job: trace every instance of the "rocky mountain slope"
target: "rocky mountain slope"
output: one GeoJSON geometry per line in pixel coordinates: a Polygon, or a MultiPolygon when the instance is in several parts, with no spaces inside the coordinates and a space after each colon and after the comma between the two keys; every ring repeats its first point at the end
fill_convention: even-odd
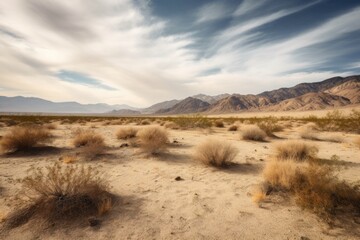
{"type": "Polygon", "coordinates": [[[203,101],[196,98],[190,97],[189,97],[185,99],[176,104],[172,107],[167,109],[163,109],[156,112],[156,114],[179,114],[194,113],[201,112],[207,110],[210,105],[209,103],[203,101]]]}

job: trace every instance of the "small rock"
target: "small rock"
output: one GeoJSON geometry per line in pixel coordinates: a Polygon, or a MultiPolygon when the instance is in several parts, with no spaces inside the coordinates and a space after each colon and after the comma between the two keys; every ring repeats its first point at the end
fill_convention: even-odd
{"type": "Polygon", "coordinates": [[[178,175],[175,179],[176,181],[180,181],[185,180],[179,176],[178,175]]]}
{"type": "Polygon", "coordinates": [[[174,145],[175,144],[178,144],[179,142],[177,140],[173,140],[174,145]]]}
{"type": "Polygon", "coordinates": [[[127,147],[130,145],[128,143],[124,143],[120,145],[120,148],[127,147]]]}
{"type": "Polygon", "coordinates": [[[264,161],[264,159],[259,159],[259,161],[264,161]]]}
{"type": "Polygon", "coordinates": [[[302,237],[301,235],[300,240],[310,240],[310,238],[303,236],[302,237]]]}
{"type": "Polygon", "coordinates": [[[263,146],[264,149],[268,149],[268,147],[267,146],[263,146]]]}

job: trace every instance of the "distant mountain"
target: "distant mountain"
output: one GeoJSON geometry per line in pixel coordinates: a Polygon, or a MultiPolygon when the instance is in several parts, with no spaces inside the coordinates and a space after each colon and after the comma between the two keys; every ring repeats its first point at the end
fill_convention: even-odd
{"type": "Polygon", "coordinates": [[[182,114],[200,112],[207,110],[210,105],[209,103],[203,101],[196,98],[190,97],[189,97],[185,99],[176,104],[172,107],[167,109],[163,109],[156,112],[158,114],[182,114]]]}
{"type": "Polygon", "coordinates": [[[293,98],[281,101],[280,103],[267,107],[266,111],[290,111],[297,110],[295,111],[315,110],[326,109],[345,106],[351,104],[350,100],[344,97],[330,94],[323,92],[317,93],[311,92],[298,97],[293,98]]]}
{"type": "Polygon", "coordinates": [[[360,103],[360,77],[353,77],[353,79],[334,87],[327,90],[325,92],[344,97],[350,100],[352,104],[355,104],[360,103]]]}
{"type": "Polygon", "coordinates": [[[194,98],[201,100],[205,102],[209,102],[207,103],[212,104],[218,101],[227,97],[232,96],[229,94],[222,94],[214,96],[211,96],[203,94],[197,94],[199,95],[195,95],[191,97],[194,98]]]}
{"type": "Polygon", "coordinates": [[[134,115],[141,115],[141,112],[140,111],[136,111],[128,109],[121,109],[119,110],[113,110],[108,113],[108,114],[113,115],[119,115],[123,116],[134,115]]]}
{"type": "Polygon", "coordinates": [[[38,98],[17,96],[18,97],[8,97],[0,96],[0,112],[33,112],[56,113],[103,113],[111,111],[115,109],[117,110],[122,109],[129,109],[134,110],[137,109],[126,105],[111,105],[99,103],[100,104],[82,104],[75,102],[53,102],[38,98]]]}
{"type": "Polygon", "coordinates": [[[180,102],[182,100],[171,100],[169,101],[161,102],[153,105],[147,108],[143,109],[141,109],[141,112],[144,114],[152,114],[162,109],[167,109],[172,107],[176,104],[180,102]]]}
{"type": "Polygon", "coordinates": [[[302,83],[290,88],[281,88],[276,90],[263,92],[257,95],[242,95],[238,94],[228,95],[229,94],[220,95],[219,100],[214,102],[213,97],[201,94],[192,97],[207,102],[212,102],[207,106],[202,105],[200,109],[192,105],[187,109],[188,105],[182,103],[180,107],[178,106],[158,111],[158,113],[178,114],[189,113],[204,112],[210,114],[232,113],[242,111],[273,111],[302,110],[313,110],[344,106],[352,104],[360,103],[360,76],[351,76],[346,78],[338,77],[331,78],[320,82],[310,83],[302,83]]]}

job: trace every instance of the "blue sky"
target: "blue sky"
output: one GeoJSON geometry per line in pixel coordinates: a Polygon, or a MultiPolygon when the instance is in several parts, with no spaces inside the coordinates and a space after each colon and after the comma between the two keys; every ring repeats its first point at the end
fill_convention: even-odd
{"type": "Polygon", "coordinates": [[[140,107],[145,107],[160,101],[183,98],[200,93],[212,95],[224,93],[256,93],[281,87],[289,87],[301,82],[319,81],[334,76],[345,76],[360,73],[360,1],[316,0],[226,0],[219,1],[195,0],[83,0],[61,1],[39,0],[0,1],[0,83],[1,95],[10,96],[18,95],[39,97],[55,101],[77,101],[83,103],[94,103],[127,104],[140,107]]]}

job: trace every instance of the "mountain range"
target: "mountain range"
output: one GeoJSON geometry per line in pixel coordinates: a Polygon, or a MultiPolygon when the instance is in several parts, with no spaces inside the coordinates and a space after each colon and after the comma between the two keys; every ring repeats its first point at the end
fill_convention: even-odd
{"type": "Polygon", "coordinates": [[[30,112],[53,113],[105,113],[113,115],[129,115],[152,114],[177,114],[200,113],[212,114],[231,113],[243,111],[292,111],[313,110],[328,109],[336,107],[341,107],[360,103],[360,75],[345,77],[335,77],[320,82],[310,83],[301,83],[293,87],[267,91],[256,95],[252,94],[243,95],[239,94],[223,94],[212,96],[201,94],[196,95],[180,100],[172,100],[158,103],[146,108],[137,108],[122,104],[120,105],[111,105],[102,103],[94,104],[82,104],[75,102],[53,102],[38,98],[17,96],[18,97],[8,97],[0,96],[0,112],[30,112]]]}

